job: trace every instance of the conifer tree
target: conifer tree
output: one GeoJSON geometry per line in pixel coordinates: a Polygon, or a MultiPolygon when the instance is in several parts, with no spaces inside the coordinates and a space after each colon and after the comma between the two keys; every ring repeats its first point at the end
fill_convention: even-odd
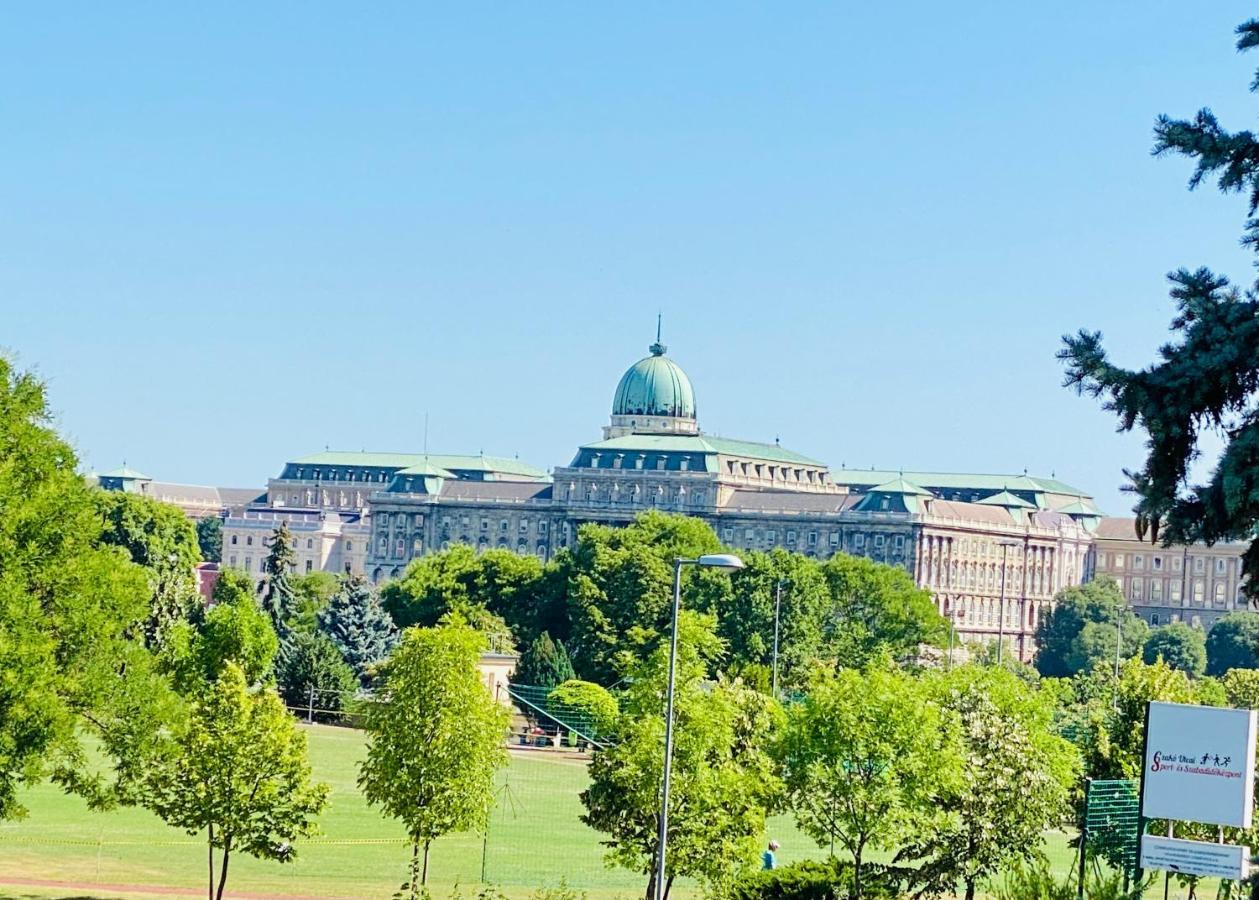
{"type": "Polygon", "coordinates": [[[296,594],[291,582],[291,576],[296,564],[296,557],[293,547],[293,538],[286,522],[282,521],[272,534],[269,553],[264,562],[264,579],[261,586],[262,608],[269,616],[281,643],[282,653],[291,636],[289,622],[296,608],[296,594]]]}
{"type": "Polygon", "coordinates": [[[356,575],[343,579],[341,587],[326,608],[319,615],[319,629],[330,638],[360,680],[365,684],[369,677],[370,668],[387,657],[398,642],[397,630],[375,592],[364,577],[356,575]]]}
{"type": "Polygon", "coordinates": [[[549,633],[544,631],[528,645],[511,680],[518,684],[540,686],[550,689],[576,678],[571,661],[562,642],[553,641],[549,633]]]}
{"type": "MultiPolygon", "coordinates": [[[[1138,535],[1170,543],[1252,540],[1245,557],[1246,589],[1252,600],[1259,597],[1259,541],[1253,540],[1259,520],[1259,417],[1254,413],[1259,396],[1259,294],[1254,286],[1245,290],[1232,286],[1228,279],[1205,268],[1181,269],[1168,275],[1177,312],[1170,326],[1175,338],[1159,350],[1160,360],[1141,370],[1128,370],[1113,364],[1102,346],[1102,334],[1085,330],[1067,338],[1059,356],[1067,365],[1066,385],[1104,400],[1105,408],[1117,414],[1121,432],[1139,427],[1148,435],[1146,463],[1138,470],[1126,473],[1139,500],[1135,507],[1138,535]],[[1206,484],[1191,484],[1189,468],[1201,451],[1199,440],[1203,431],[1219,432],[1225,439],[1224,449],[1206,484]]],[[[1154,155],[1178,154],[1197,160],[1189,184],[1192,189],[1214,176],[1222,193],[1246,192],[1249,210],[1243,244],[1259,251],[1259,140],[1252,131],[1228,132],[1205,107],[1191,120],[1157,119],[1154,155]]],[[[1249,20],[1236,29],[1239,51],[1259,45],[1259,20],[1249,20]]],[[[1259,91],[1259,77],[1250,88],[1259,91]]]]}

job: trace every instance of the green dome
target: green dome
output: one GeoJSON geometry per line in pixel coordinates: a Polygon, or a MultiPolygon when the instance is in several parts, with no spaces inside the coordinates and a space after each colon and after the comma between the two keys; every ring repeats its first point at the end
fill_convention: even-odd
{"type": "Polygon", "coordinates": [[[616,416],[664,416],[693,419],[696,415],[693,388],[687,375],[677,364],[664,356],[667,347],[658,342],[651,346],[651,355],[635,363],[622,377],[615,392],[612,414],[616,416]]]}

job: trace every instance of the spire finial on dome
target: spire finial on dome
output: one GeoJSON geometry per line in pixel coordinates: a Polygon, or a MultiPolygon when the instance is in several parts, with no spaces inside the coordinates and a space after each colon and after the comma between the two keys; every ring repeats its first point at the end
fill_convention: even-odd
{"type": "Polygon", "coordinates": [[[661,341],[662,314],[658,313],[657,322],[657,333],[656,342],[651,345],[649,349],[653,356],[662,356],[667,352],[667,347],[661,341]]]}

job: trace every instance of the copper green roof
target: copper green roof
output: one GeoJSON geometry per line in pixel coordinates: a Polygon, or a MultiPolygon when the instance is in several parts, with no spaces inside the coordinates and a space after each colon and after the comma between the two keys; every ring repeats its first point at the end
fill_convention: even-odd
{"type": "Polygon", "coordinates": [[[693,388],[687,375],[676,363],[664,356],[666,348],[658,342],[651,346],[651,355],[638,361],[625,372],[618,385],[614,397],[612,414],[619,416],[659,416],[695,418],[696,410],[693,388]]]}
{"type": "Polygon", "coordinates": [[[676,452],[703,455],[718,454],[751,458],[779,463],[824,467],[822,463],[777,445],[704,435],[665,435],[630,434],[581,446],[583,450],[610,451],[676,452]]]}
{"type": "Polygon", "coordinates": [[[895,479],[876,486],[869,489],[869,493],[875,494],[880,493],[933,497],[931,492],[901,477],[895,479]]]}
{"type": "Polygon", "coordinates": [[[999,493],[978,501],[977,504],[1002,507],[1006,508],[1035,509],[1035,505],[1007,491],[1003,491],[999,493]]]}
{"type": "Polygon", "coordinates": [[[432,465],[430,460],[417,465],[409,466],[399,470],[394,474],[398,475],[421,476],[430,476],[444,478],[455,478],[456,476],[448,470],[432,465]]]}
{"type": "Polygon", "coordinates": [[[152,481],[151,477],[138,471],[129,468],[124,466],[97,476],[101,478],[106,478],[127,479],[152,481]]]}
{"type": "Polygon", "coordinates": [[[907,480],[930,489],[949,490],[968,490],[998,492],[1006,490],[1039,493],[1059,494],[1082,499],[1086,504],[1091,502],[1089,495],[1078,488],[1056,479],[1028,475],[933,472],[851,469],[843,467],[831,470],[832,480],[838,484],[844,484],[867,490],[871,487],[902,477],[907,480]]]}
{"type": "Polygon", "coordinates": [[[451,471],[473,471],[508,474],[545,480],[547,476],[545,471],[517,460],[493,456],[349,451],[325,451],[290,461],[292,465],[311,466],[337,466],[400,469],[427,464],[451,471]]]}

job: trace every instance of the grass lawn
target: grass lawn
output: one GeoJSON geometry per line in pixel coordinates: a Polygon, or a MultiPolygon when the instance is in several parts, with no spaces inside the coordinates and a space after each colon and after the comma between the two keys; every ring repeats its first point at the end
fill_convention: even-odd
{"type": "MultiPolygon", "coordinates": [[[[430,880],[438,897],[444,897],[457,882],[468,899],[483,880],[516,897],[564,879],[596,900],[639,897],[645,885],[639,874],[604,867],[597,834],[579,822],[579,793],[587,782],[585,766],[578,761],[542,752],[513,752],[511,764],[500,779],[499,800],[486,842],[476,835],[455,835],[435,841],[430,858],[430,880]]],[[[56,891],[35,887],[2,887],[6,878],[44,879],[87,884],[156,885],[187,887],[191,896],[204,896],[206,851],[203,839],[171,829],[150,813],[133,808],[97,814],[51,785],[41,785],[23,794],[31,815],[22,822],[0,824],[0,897],[122,897],[127,895],[86,889],[56,891]]],[[[299,844],[297,862],[281,865],[234,854],[230,868],[229,891],[349,898],[388,897],[405,878],[409,849],[400,825],[367,806],[355,787],[357,765],[365,750],[361,732],[316,725],[306,727],[315,777],[332,785],[331,801],[320,820],[321,837],[299,844]]],[[[769,833],[781,842],[780,862],[825,855],[785,817],[773,820],[769,833]]],[[[1054,834],[1047,849],[1059,872],[1071,868],[1071,853],[1064,835],[1054,834]]],[[[679,895],[694,895],[694,886],[680,885],[679,895]]]]}

